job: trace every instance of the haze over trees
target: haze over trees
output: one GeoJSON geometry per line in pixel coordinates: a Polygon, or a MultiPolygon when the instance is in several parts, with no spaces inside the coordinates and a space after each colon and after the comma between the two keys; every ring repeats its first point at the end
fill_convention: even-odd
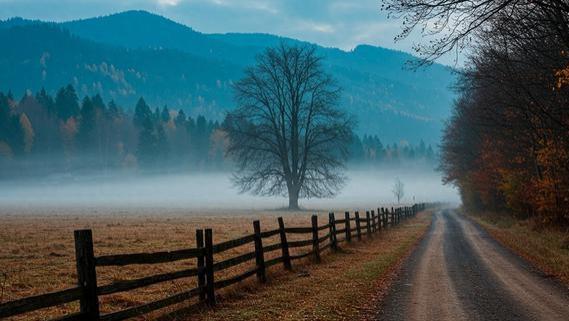
{"type": "Polygon", "coordinates": [[[520,217],[532,217],[542,224],[569,225],[569,114],[567,108],[569,101],[569,1],[519,1],[511,0],[489,1],[435,1],[404,0],[406,1],[388,1],[387,9],[406,21],[402,37],[418,26],[429,26],[425,32],[435,35],[435,40],[426,46],[416,48],[428,59],[435,58],[446,52],[468,46],[468,59],[458,86],[459,97],[451,119],[445,131],[442,146],[442,166],[446,181],[457,185],[460,189],[464,205],[473,209],[511,212],[520,217]]]}
{"type": "MultiPolygon", "coordinates": [[[[140,169],[153,172],[189,172],[201,170],[232,170],[233,162],[225,156],[227,145],[226,134],[218,123],[202,116],[188,117],[183,109],[176,111],[164,106],[160,108],[150,106],[143,97],[133,106],[121,107],[111,100],[107,102],[99,95],[79,97],[74,87],[69,85],[56,90],[55,97],[42,88],[37,94],[26,93],[18,101],[11,92],[0,93],[0,178],[30,176],[42,174],[85,172],[140,169]]],[[[384,144],[377,135],[353,135],[350,140],[348,161],[350,166],[372,168],[395,167],[405,164],[420,165],[427,169],[433,168],[438,156],[432,147],[421,140],[417,145],[404,142],[384,144]]]]}
{"type": "Polygon", "coordinates": [[[392,192],[397,202],[397,204],[400,204],[401,199],[405,196],[404,187],[404,185],[402,181],[398,178],[396,178],[395,182],[392,189],[392,192]]]}
{"type": "Polygon", "coordinates": [[[298,209],[298,198],[317,198],[334,196],[340,189],[346,178],[343,173],[348,156],[354,122],[352,118],[339,109],[340,89],[333,78],[323,70],[321,58],[316,53],[316,48],[312,46],[288,46],[283,43],[275,48],[270,48],[258,57],[256,65],[246,70],[245,77],[235,84],[237,108],[228,114],[224,126],[228,139],[228,153],[237,164],[237,170],[234,180],[241,190],[263,195],[288,195],[290,209],[298,209]]]}
{"type": "Polygon", "coordinates": [[[0,162],[2,169],[0,176],[24,176],[43,172],[48,173],[138,168],[156,171],[195,170],[218,169],[223,167],[223,136],[219,135],[220,127],[218,123],[206,120],[202,115],[196,118],[188,117],[181,111],[177,112],[171,111],[165,106],[152,110],[141,97],[132,112],[126,111],[111,101],[106,104],[98,94],[92,97],[86,96],[80,101],[73,86],[69,85],[58,90],[55,99],[43,89],[35,95],[25,94],[20,101],[16,101],[11,94],[0,93],[0,162]]]}

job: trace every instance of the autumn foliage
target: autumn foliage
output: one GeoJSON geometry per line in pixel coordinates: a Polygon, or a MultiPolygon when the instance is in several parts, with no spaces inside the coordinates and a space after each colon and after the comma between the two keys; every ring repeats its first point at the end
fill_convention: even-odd
{"type": "Polygon", "coordinates": [[[569,226],[569,0],[520,1],[506,0],[385,0],[381,8],[391,16],[402,21],[402,31],[396,39],[402,39],[417,31],[425,38],[414,47],[421,60],[420,66],[450,53],[454,57],[467,56],[457,88],[459,96],[456,102],[454,112],[446,127],[442,144],[441,168],[445,174],[445,180],[458,186],[462,195],[464,205],[471,208],[509,213],[525,218],[530,217],[541,224],[569,226]]]}
{"type": "Polygon", "coordinates": [[[483,33],[458,86],[460,96],[456,103],[454,113],[446,129],[443,142],[442,168],[445,173],[447,182],[455,183],[459,187],[465,205],[470,208],[508,212],[522,218],[533,218],[541,224],[554,225],[569,225],[569,85],[566,49],[568,43],[557,36],[546,26],[525,33],[523,38],[518,36],[523,31],[498,20],[493,27],[495,32],[483,33]]]}

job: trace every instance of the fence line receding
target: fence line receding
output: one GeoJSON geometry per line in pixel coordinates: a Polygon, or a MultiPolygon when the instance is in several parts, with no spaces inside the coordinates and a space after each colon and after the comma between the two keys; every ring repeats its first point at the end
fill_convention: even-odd
{"type": "Polygon", "coordinates": [[[287,270],[292,270],[293,261],[309,257],[316,263],[320,262],[320,256],[325,250],[337,251],[341,242],[361,241],[364,234],[369,238],[372,234],[391,227],[427,208],[429,205],[422,203],[410,207],[386,208],[365,211],[365,216],[360,216],[359,210],[353,214],[345,212],[343,218],[336,218],[335,213],[329,213],[327,224],[319,225],[317,214],[311,217],[311,227],[286,227],[282,217],[278,218],[278,229],[262,231],[259,220],[253,222],[254,233],[216,244],[213,243],[213,233],[211,229],[196,229],[196,247],[181,250],[114,255],[94,256],[92,231],[87,229],[74,231],[77,275],[77,286],[69,289],[24,298],[0,304],[0,319],[72,302],[79,301],[79,311],[54,319],[60,321],[66,320],[111,321],[122,320],[148,313],[181,302],[196,298],[196,302],[214,306],[216,291],[255,276],[261,284],[267,281],[266,272],[268,268],[280,264],[287,270]],[[99,297],[116,293],[128,291],[160,283],[190,277],[197,277],[197,287],[186,290],[165,298],[122,310],[101,315],[99,308],[99,297]],[[188,259],[196,259],[196,267],[102,285],[97,285],[97,267],[110,266],[123,266],[135,264],[153,264],[173,262],[188,259]],[[254,267],[238,275],[218,280],[215,273],[251,261],[255,262],[254,267]],[[214,255],[251,243],[254,243],[254,251],[218,261],[214,260],[214,255]],[[278,243],[267,245],[263,244],[263,240],[278,235],[278,243]],[[311,250],[299,254],[291,255],[291,249],[307,247],[311,250]],[[304,240],[288,240],[291,234],[307,235],[304,240]],[[280,256],[266,260],[265,253],[280,251],[280,256]],[[320,236],[319,231],[327,231],[326,235],[320,236]]]}

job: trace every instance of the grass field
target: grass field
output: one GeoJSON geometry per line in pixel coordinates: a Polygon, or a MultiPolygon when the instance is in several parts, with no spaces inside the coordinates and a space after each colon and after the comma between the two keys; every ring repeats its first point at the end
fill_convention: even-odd
{"type": "MultiPolygon", "coordinates": [[[[245,213],[187,212],[172,210],[157,211],[146,209],[133,214],[129,211],[110,211],[84,210],[80,216],[75,210],[56,211],[40,214],[33,211],[21,212],[6,210],[0,213],[0,292],[0,302],[75,286],[73,230],[87,228],[93,229],[95,255],[102,255],[188,248],[195,246],[195,228],[213,228],[215,243],[252,233],[254,219],[260,219],[263,230],[277,228],[277,216],[284,216],[286,226],[309,226],[311,212],[284,212],[272,211],[249,214],[245,213]]],[[[138,319],[143,320],[150,319],[183,320],[189,315],[188,320],[244,320],[269,318],[297,320],[300,313],[311,320],[320,319],[320,314],[333,314],[338,319],[355,313],[356,293],[367,293],[375,289],[374,280],[383,275],[425,230],[428,219],[423,215],[413,223],[384,234],[371,241],[351,246],[337,256],[325,256],[323,264],[316,266],[301,262],[293,272],[284,272],[279,265],[269,270],[269,284],[259,288],[254,279],[219,292],[220,306],[216,311],[193,311],[189,314],[165,314],[175,309],[167,309],[138,319]],[[354,264],[356,260],[363,263],[354,264]]],[[[156,285],[132,291],[101,297],[101,312],[110,312],[155,300],[195,286],[195,277],[156,285]]],[[[183,260],[173,263],[153,265],[101,268],[97,269],[99,285],[195,266],[195,260],[183,260]]],[[[41,320],[77,310],[77,303],[16,317],[11,320],[41,320]]],[[[251,251],[254,245],[250,244],[222,254],[216,260],[251,251]]],[[[220,273],[216,278],[234,275],[253,266],[245,264],[220,273]]],[[[319,213],[321,225],[327,223],[327,213],[319,213]]],[[[333,315],[326,315],[325,319],[330,319],[333,315]]]]}
{"type": "Polygon", "coordinates": [[[552,228],[538,228],[529,220],[520,221],[492,213],[479,213],[469,215],[479,223],[497,240],[521,256],[548,275],[556,278],[569,287],[569,230],[556,229],[552,228]]]}

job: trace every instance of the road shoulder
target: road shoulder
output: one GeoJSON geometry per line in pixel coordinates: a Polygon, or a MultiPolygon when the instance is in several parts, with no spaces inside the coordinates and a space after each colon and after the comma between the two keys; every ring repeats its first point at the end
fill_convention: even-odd
{"type": "Polygon", "coordinates": [[[484,230],[496,241],[500,244],[528,262],[534,268],[540,271],[544,277],[555,279],[569,289],[569,231],[565,232],[551,229],[533,229],[527,221],[522,221],[502,220],[491,214],[474,214],[470,213],[466,214],[463,211],[462,215],[484,230]]]}

